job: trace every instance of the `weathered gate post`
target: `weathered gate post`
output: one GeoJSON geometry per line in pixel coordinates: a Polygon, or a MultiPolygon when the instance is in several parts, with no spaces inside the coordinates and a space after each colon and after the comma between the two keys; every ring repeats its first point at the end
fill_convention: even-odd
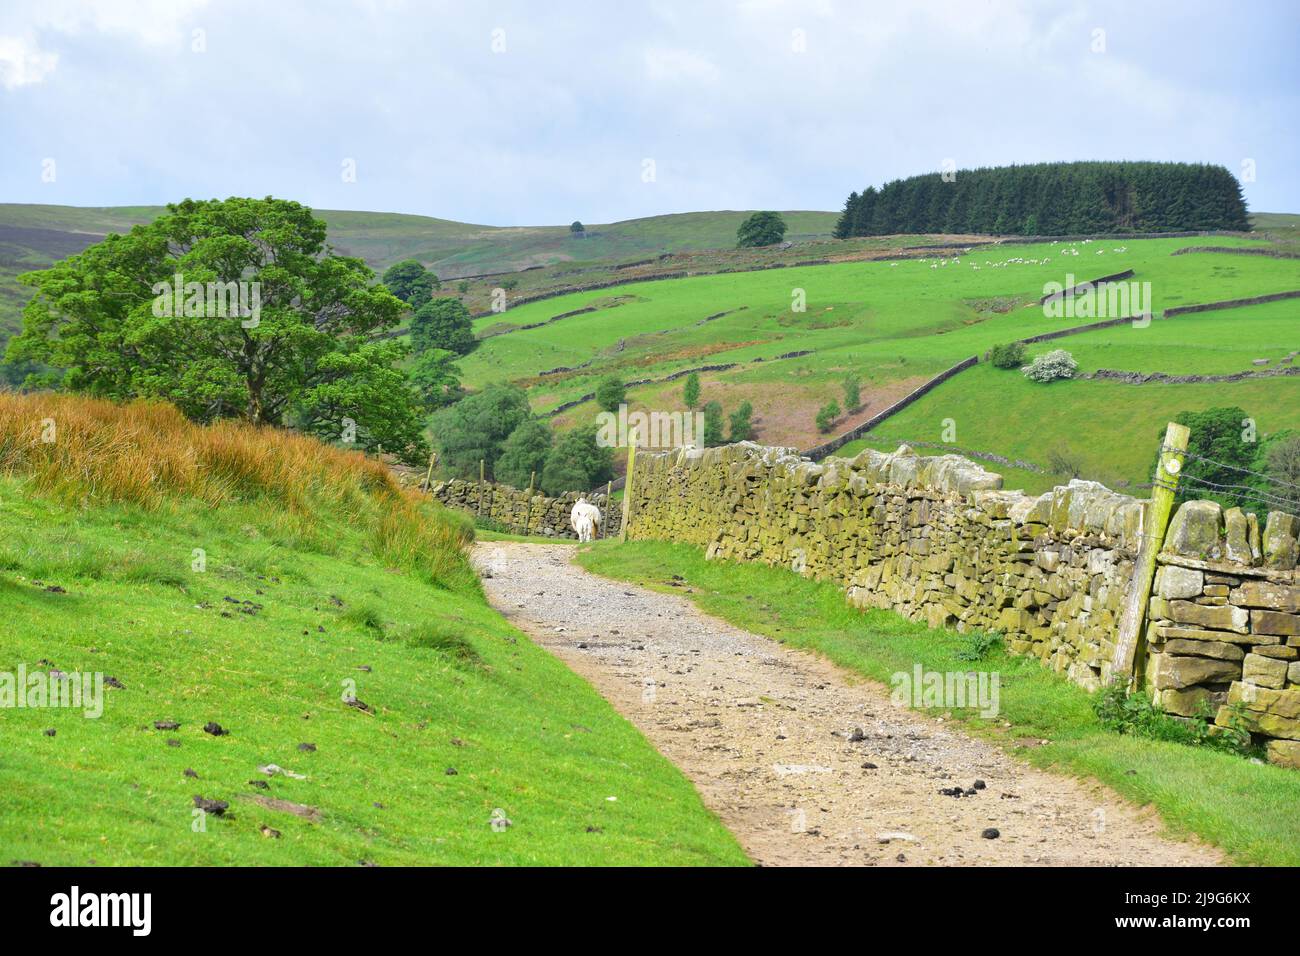
{"type": "Polygon", "coordinates": [[[530,533],[531,523],[531,517],[533,494],[537,471],[533,470],[530,475],[530,481],[527,496],[527,509],[523,532],[526,536],[530,533]]]}
{"type": "Polygon", "coordinates": [[[432,450],[428,468],[423,485],[423,490],[427,492],[431,487],[431,475],[435,465],[437,457],[437,452],[432,450]]]}
{"type": "Polygon", "coordinates": [[[606,507],[602,513],[600,536],[602,539],[607,537],[608,516],[612,498],[612,480],[607,482],[606,497],[606,507]]]}
{"type": "Polygon", "coordinates": [[[1112,678],[1122,678],[1131,685],[1137,673],[1138,648],[1144,644],[1143,628],[1156,569],[1156,562],[1172,512],[1177,485],[1189,439],[1189,431],[1187,427],[1172,422],[1168,424],[1153,482],[1150,510],[1146,515],[1147,526],[1142,528],[1132,583],[1121,615],[1114,657],[1112,663],[1112,678]]]}
{"type": "Polygon", "coordinates": [[[629,455],[624,487],[624,500],[619,538],[620,542],[626,542],[633,497],[633,481],[638,434],[637,429],[634,425],[629,431],[629,455]]]}

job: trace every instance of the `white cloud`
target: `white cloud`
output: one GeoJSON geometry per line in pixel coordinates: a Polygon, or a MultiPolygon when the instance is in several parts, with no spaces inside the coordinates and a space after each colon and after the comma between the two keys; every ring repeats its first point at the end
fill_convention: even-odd
{"type": "Polygon", "coordinates": [[[40,0],[30,6],[30,19],[36,26],[71,35],[94,33],[116,36],[130,36],[149,45],[172,45],[189,36],[189,26],[201,27],[202,23],[193,23],[195,14],[207,6],[207,0],[79,0],[40,0]]]}
{"type": "Polygon", "coordinates": [[[58,62],[57,54],[42,51],[34,40],[21,37],[0,35],[0,85],[9,90],[42,82],[47,75],[56,69],[58,62]]]}
{"type": "Polygon", "coordinates": [[[0,201],[56,201],[89,205],[167,201],[185,196],[284,195],[318,207],[393,210],[494,224],[600,222],[665,212],[720,208],[838,208],[849,190],[929,170],[950,156],[962,167],[1048,160],[1140,158],[1223,162],[1235,171],[1244,155],[1256,159],[1262,175],[1246,192],[1257,209],[1300,209],[1300,189],[1288,171],[1300,146],[1295,124],[1298,67],[1287,41],[1300,23],[1293,0],[1269,0],[1253,19],[1226,15],[1210,0],[1184,0],[1193,12],[1183,18],[1123,0],[1074,0],[1053,8],[1026,0],[929,0],[922,4],[865,4],[851,0],[695,2],[662,0],[633,4],[362,0],[321,4],[304,0],[224,0],[217,2],[0,0],[0,38],[0,80],[5,88],[40,84],[38,95],[6,96],[0,115],[0,201]],[[61,158],[57,191],[28,175],[48,155],[61,158]],[[359,163],[356,183],[341,183],[338,164],[347,156],[359,163]],[[508,52],[493,54],[489,41],[494,27],[508,31],[508,52]],[[1107,29],[1107,53],[1091,53],[1091,29],[1107,29]],[[190,30],[206,30],[206,53],[190,52],[190,30]],[[654,183],[641,178],[644,157],[658,164],[654,183]],[[791,44],[794,29],[804,30],[806,50],[791,44]]]}
{"type": "Polygon", "coordinates": [[[665,82],[704,83],[713,84],[720,78],[720,70],[713,62],[703,55],[685,49],[669,48],[650,48],[645,51],[644,57],[647,77],[655,82],[665,82]]]}

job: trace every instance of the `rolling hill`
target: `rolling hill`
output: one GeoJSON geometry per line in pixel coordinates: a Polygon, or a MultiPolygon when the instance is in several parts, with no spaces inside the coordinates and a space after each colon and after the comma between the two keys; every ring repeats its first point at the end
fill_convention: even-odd
{"type": "MultiPolygon", "coordinates": [[[[588,224],[585,239],[572,238],[568,226],[504,227],[477,225],[422,216],[391,213],[317,210],[328,225],[330,241],[342,252],[364,258],[377,272],[404,258],[417,258],[444,280],[471,275],[514,272],[551,264],[578,266],[594,263],[617,263],[679,251],[734,247],[737,227],[749,213],[742,211],[697,212],[637,219],[609,224],[588,224]]],[[[0,344],[20,325],[20,310],[31,294],[15,280],[18,275],[80,251],[109,233],[128,231],[132,225],[149,222],[164,211],[160,206],[104,207],[0,204],[0,344]]],[[[836,218],[835,212],[783,212],[789,226],[788,238],[795,241],[829,237],[836,218]]]]}
{"type": "MultiPolygon", "coordinates": [[[[1050,318],[1037,304],[1046,281],[1081,280],[1132,269],[1134,281],[1148,283],[1154,310],[1300,289],[1300,260],[1227,252],[1180,252],[1200,241],[1183,238],[977,247],[965,256],[840,263],[646,282],[529,303],[478,320],[479,330],[497,332],[460,363],[468,386],[504,379],[526,386],[538,412],[554,412],[557,426],[587,422],[598,409],[585,397],[610,372],[636,384],[628,394],[632,409],[680,410],[684,373],[702,368],[703,401],[719,400],[728,413],[744,400],[752,402],[760,442],[808,448],[825,440],[814,428],[815,410],[831,399],[843,400],[840,384],[849,373],[861,378],[864,408],[837,421],[835,434],[864,421],[938,373],[997,344],[1089,323],[1091,318],[1050,318]],[[796,289],[807,297],[806,312],[791,311],[796,289]]],[[[1087,476],[1117,484],[1141,482],[1150,455],[1145,438],[1178,410],[1238,402],[1256,414],[1263,432],[1300,426],[1300,376],[1252,378],[1240,382],[1136,385],[1091,379],[1036,387],[1017,374],[980,366],[955,378],[876,430],[894,440],[938,442],[949,418],[957,430],[951,444],[1043,464],[1061,449],[1073,449],[1087,476]],[[1102,422],[1110,422],[1126,440],[1104,441],[1102,422]]],[[[1101,369],[1176,375],[1258,372],[1257,359],[1276,367],[1300,344],[1300,299],[1256,306],[1156,319],[1145,329],[1126,324],[1032,347],[1030,355],[1058,347],[1075,350],[1086,374],[1101,369]]],[[[1217,237],[1215,248],[1246,250],[1268,248],[1256,239],[1217,237]]],[[[1025,484],[1052,484],[1060,473],[1029,475],[1025,484]]]]}
{"type": "MultiPolygon", "coordinates": [[[[841,394],[845,376],[861,378],[863,406],[838,418],[831,435],[865,421],[949,366],[1000,343],[1082,324],[1088,319],[1049,319],[1036,304],[1047,281],[1082,280],[1132,269],[1133,281],[1148,283],[1156,310],[1300,289],[1295,231],[1300,215],[1257,214],[1258,233],[1248,236],[1028,243],[969,236],[906,236],[828,240],[834,213],[788,213],[790,249],[734,250],[734,231],[746,212],[693,213],[589,226],[587,238],[573,239],[567,226],[503,228],[384,213],[321,211],[335,245],[380,269],[402,258],[416,257],[445,277],[516,270],[512,276],[456,281],[443,292],[461,296],[480,316],[474,324],[483,344],[459,364],[468,388],[504,379],[527,387],[534,409],[562,428],[590,420],[597,410],[589,397],[601,377],[613,373],[632,383],[628,400],[633,409],[681,410],[682,377],[701,368],[705,401],[718,400],[726,411],[751,401],[759,441],[808,448],[825,440],[812,423],[817,408],[841,394]],[[505,313],[486,312],[490,291],[500,283],[512,288],[505,313]],[[797,293],[807,298],[805,312],[792,309],[797,293]],[[1233,250],[1281,252],[1282,256],[1239,254],[1233,250]]],[[[1257,359],[1278,363],[1297,347],[1297,300],[1158,320],[1145,330],[1123,325],[1036,347],[1074,350],[1086,376],[1102,369],[1181,376],[1248,374],[1244,381],[1133,384],[1088,378],[1042,388],[982,365],[943,385],[847,449],[905,441],[940,443],[945,420],[957,428],[952,446],[1035,463],[1037,470],[1006,469],[1009,479],[1033,489],[1064,479],[1060,462],[1071,458],[1084,475],[1121,486],[1145,480],[1148,434],[1175,412],[1237,402],[1258,416],[1262,431],[1300,427],[1300,376],[1255,377],[1257,359]]],[[[0,205],[0,333],[15,326],[26,291],[12,277],[158,214],[158,207],[75,208],[0,205]]]]}

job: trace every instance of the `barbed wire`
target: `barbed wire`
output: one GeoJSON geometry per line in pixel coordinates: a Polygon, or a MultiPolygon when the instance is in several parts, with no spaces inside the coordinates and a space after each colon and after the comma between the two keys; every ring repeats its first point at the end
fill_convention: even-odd
{"type": "Polygon", "coordinates": [[[1185,449],[1178,449],[1162,444],[1160,450],[1164,453],[1174,453],[1189,459],[1201,461],[1214,466],[1265,480],[1270,483],[1295,490],[1300,491],[1300,486],[1269,475],[1256,472],[1246,468],[1217,461],[1185,449]]]}
{"type": "Polygon", "coordinates": [[[1211,488],[1222,494],[1242,500],[1250,501],[1284,510],[1296,508],[1296,501],[1270,494],[1248,486],[1238,485],[1226,485],[1214,482],[1191,475],[1182,475],[1183,479],[1190,483],[1211,488]]]}
{"type": "MultiPolygon", "coordinates": [[[[1199,479],[1194,476],[1182,475],[1187,481],[1213,489],[1221,494],[1240,500],[1259,504],[1269,508],[1293,511],[1297,506],[1297,502],[1280,498],[1243,486],[1227,486],[1199,479]],[[1244,494],[1240,491],[1231,490],[1243,488],[1256,494],[1244,494]]],[[[1147,490],[1158,488],[1175,492],[1179,490],[1178,486],[1163,480],[1132,485],[1133,489],[1147,490]]]]}

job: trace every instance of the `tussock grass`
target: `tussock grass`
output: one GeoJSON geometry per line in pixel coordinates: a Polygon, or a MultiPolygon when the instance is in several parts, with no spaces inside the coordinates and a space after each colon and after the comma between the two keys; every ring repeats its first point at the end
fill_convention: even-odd
{"type": "Polygon", "coordinates": [[[450,659],[453,663],[478,667],[483,665],[483,659],[478,650],[466,635],[456,628],[443,622],[431,621],[411,626],[400,637],[408,647],[432,650],[450,659]]]}
{"type": "Polygon", "coordinates": [[[167,403],[139,401],[123,404],[79,396],[56,394],[0,394],[0,473],[30,476],[39,492],[82,504],[129,502],[155,508],[168,496],[197,497],[215,506],[229,500],[267,496],[297,509],[328,503],[356,509],[373,494],[401,497],[401,488],[383,465],[358,453],[331,448],[310,437],[280,429],[224,420],[209,426],[196,425],[167,403]]]}
{"type": "Polygon", "coordinates": [[[400,485],[381,462],[323,444],[312,437],[276,428],[223,420],[210,426],[196,425],[167,403],[141,401],[124,404],[74,395],[0,393],[0,475],[25,479],[35,493],[86,508],[122,503],[153,511],[171,499],[195,498],[215,508],[236,501],[266,500],[275,505],[279,533],[296,544],[328,554],[332,544],[314,533],[315,518],[322,510],[368,529],[373,553],[388,565],[417,573],[436,585],[459,588],[476,586],[464,549],[473,538],[473,526],[442,509],[428,505],[400,485]]]}
{"type": "Polygon", "coordinates": [[[353,606],[345,611],[339,618],[345,622],[364,631],[371,632],[377,636],[382,637],[386,631],[381,613],[375,605],[367,603],[353,606]]]}

